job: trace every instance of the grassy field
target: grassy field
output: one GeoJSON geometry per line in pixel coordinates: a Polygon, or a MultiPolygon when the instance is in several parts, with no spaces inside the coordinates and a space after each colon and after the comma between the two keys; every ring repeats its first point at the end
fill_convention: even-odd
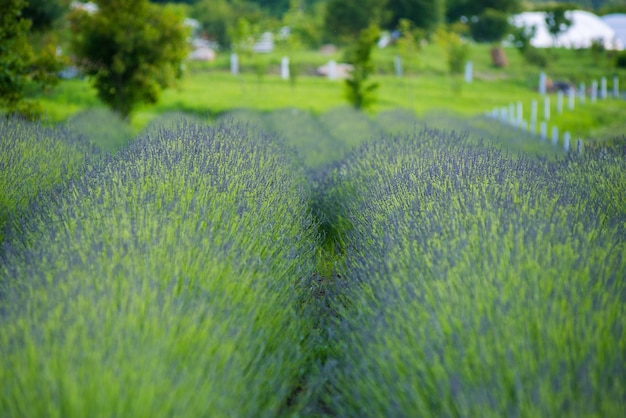
{"type": "MultiPolygon", "coordinates": [[[[346,104],[343,82],[339,80],[330,80],[310,75],[314,68],[332,58],[340,61],[342,56],[340,52],[330,56],[311,51],[294,54],[295,60],[301,64],[303,74],[298,77],[295,85],[280,78],[278,72],[281,52],[247,59],[266,60],[267,74],[262,77],[257,76],[242,57],[242,74],[236,77],[228,73],[228,55],[222,53],[214,63],[188,63],[186,73],[176,86],[163,92],[160,104],[139,107],[132,119],[132,130],[136,133],[159,115],[168,112],[186,112],[212,119],[235,109],[251,109],[267,112],[289,108],[297,108],[320,114],[346,104]]],[[[536,90],[540,70],[523,62],[516,50],[506,49],[511,64],[505,69],[493,67],[490,63],[488,47],[473,45],[470,50],[470,58],[474,63],[474,81],[466,84],[458,77],[454,79],[445,73],[445,57],[440,49],[434,46],[427,46],[420,52],[404,78],[393,76],[393,49],[377,50],[374,58],[379,71],[375,79],[380,85],[377,102],[367,112],[371,117],[382,111],[400,108],[412,109],[419,116],[441,111],[452,112],[461,116],[473,116],[519,101],[524,105],[525,119],[529,119],[530,105],[533,100],[542,101],[536,90]]],[[[585,105],[577,103],[574,110],[557,114],[555,94],[551,102],[550,126],[558,126],[561,132],[569,131],[574,138],[604,140],[623,134],[626,111],[626,101],[612,99],[599,101],[592,105],[588,99],[585,105]]],[[[39,97],[50,120],[54,122],[65,120],[79,112],[102,106],[88,80],[69,80],[63,82],[48,95],[39,97]]],[[[594,61],[589,51],[562,51],[550,52],[553,62],[546,73],[555,80],[564,80],[591,85],[591,81],[607,75],[610,89],[613,71],[604,60],[594,61]]],[[[622,86],[626,86],[626,71],[617,72],[622,86]]]]}

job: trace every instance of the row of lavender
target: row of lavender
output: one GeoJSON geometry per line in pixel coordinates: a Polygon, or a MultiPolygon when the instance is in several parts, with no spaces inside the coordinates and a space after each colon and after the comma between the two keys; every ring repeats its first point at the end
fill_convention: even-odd
{"type": "Polygon", "coordinates": [[[191,122],[169,129],[154,128],[112,156],[95,158],[68,143],[61,134],[17,120],[0,120],[3,141],[1,186],[3,222],[7,230],[0,259],[0,382],[0,416],[72,416],[277,416],[295,402],[294,392],[310,364],[308,344],[312,321],[303,311],[308,281],[313,277],[318,236],[316,224],[310,214],[305,174],[274,139],[232,125],[210,126],[191,122]]]}
{"type": "MultiPolygon", "coordinates": [[[[168,130],[155,125],[113,157],[92,157],[82,139],[66,140],[61,132],[3,119],[0,187],[6,235],[0,260],[0,351],[5,367],[0,368],[2,416],[227,416],[271,416],[322,412],[343,416],[509,416],[616,415],[624,397],[625,324],[626,148],[590,152],[553,161],[509,155],[482,146],[476,138],[433,130],[399,136],[386,134],[308,179],[298,161],[288,159],[284,146],[248,127],[226,123],[212,128],[188,119],[186,123],[168,122],[168,130]],[[321,253],[316,224],[307,213],[313,204],[332,242],[341,277],[321,284],[317,281],[315,253],[321,253]]],[[[323,119],[333,136],[374,125],[366,118],[351,126],[346,113],[334,112],[323,119]]],[[[414,115],[395,112],[376,118],[413,133],[414,115]]],[[[306,121],[311,118],[288,111],[287,116],[306,121]]],[[[448,118],[433,121],[452,127],[448,118]]]]}
{"type": "Polygon", "coordinates": [[[323,370],[328,380],[322,406],[337,416],[364,417],[399,416],[442,417],[620,416],[626,396],[626,194],[626,146],[556,160],[520,158],[469,143],[464,136],[426,129],[419,134],[386,139],[364,145],[326,174],[319,184],[320,210],[328,215],[336,246],[345,252],[345,262],[329,291],[331,309],[338,317],[329,330],[331,351],[323,370]]]}

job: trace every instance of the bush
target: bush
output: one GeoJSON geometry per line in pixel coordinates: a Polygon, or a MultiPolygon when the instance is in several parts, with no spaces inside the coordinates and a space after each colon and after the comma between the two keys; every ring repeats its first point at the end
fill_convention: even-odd
{"type": "Polygon", "coordinates": [[[488,43],[499,42],[508,33],[510,26],[507,14],[500,11],[487,8],[480,15],[470,20],[469,29],[470,27],[470,34],[475,41],[481,43],[488,43]]]}
{"type": "Polygon", "coordinates": [[[546,54],[542,51],[537,48],[533,47],[529,47],[523,52],[523,56],[525,61],[532,65],[534,65],[540,68],[544,69],[548,68],[549,60],[546,54]]]}
{"type": "Polygon", "coordinates": [[[626,50],[622,51],[620,51],[616,54],[615,59],[616,67],[619,68],[626,68],[626,50]]]}

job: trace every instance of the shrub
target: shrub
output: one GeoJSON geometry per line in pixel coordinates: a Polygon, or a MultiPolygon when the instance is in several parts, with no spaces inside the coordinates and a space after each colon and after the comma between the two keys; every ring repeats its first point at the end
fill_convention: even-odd
{"type": "Polygon", "coordinates": [[[527,62],[540,68],[545,69],[547,68],[549,63],[547,55],[542,51],[537,48],[533,47],[529,47],[523,52],[523,56],[526,61],[527,62]]]}
{"type": "Polygon", "coordinates": [[[625,51],[621,51],[617,53],[615,59],[617,69],[618,68],[626,68],[626,49],[625,51]]]}
{"type": "Polygon", "coordinates": [[[503,12],[496,10],[487,8],[478,16],[474,19],[470,20],[470,34],[475,41],[481,43],[492,43],[501,41],[509,30],[510,26],[508,20],[508,16],[503,12]]]}
{"type": "Polygon", "coordinates": [[[371,54],[374,47],[379,36],[379,29],[371,24],[368,28],[361,30],[355,44],[351,48],[347,54],[347,62],[353,65],[352,69],[349,76],[346,80],[346,97],[355,109],[360,109],[369,107],[374,101],[374,92],[378,87],[378,83],[370,81],[371,76],[374,75],[374,66],[372,62],[371,54]]]}

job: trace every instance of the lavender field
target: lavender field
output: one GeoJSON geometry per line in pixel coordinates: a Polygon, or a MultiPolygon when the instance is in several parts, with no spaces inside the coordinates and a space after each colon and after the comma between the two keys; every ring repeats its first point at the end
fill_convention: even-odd
{"type": "Polygon", "coordinates": [[[346,108],[319,115],[293,109],[264,113],[240,110],[210,122],[176,113],[154,122],[132,140],[97,138],[78,120],[65,127],[49,128],[19,120],[1,119],[0,169],[0,417],[148,416],[153,417],[370,417],[391,416],[458,417],[621,416],[626,393],[626,144],[618,140],[611,146],[567,154],[540,143],[531,144],[512,131],[498,133],[476,121],[463,122],[442,114],[418,119],[408,111],[389,111],[370,118],[346,108]],[[119,141],[122,145],[105,149],[102,142],[119,141]]]}

